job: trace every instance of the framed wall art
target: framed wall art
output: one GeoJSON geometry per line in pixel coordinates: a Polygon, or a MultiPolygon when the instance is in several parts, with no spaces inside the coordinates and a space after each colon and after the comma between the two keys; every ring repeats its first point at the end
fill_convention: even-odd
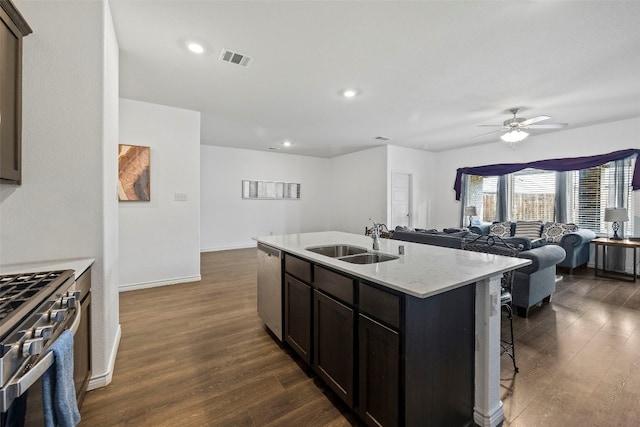
{"type": "Polygon", "coordinates": [[[297,183],[274,182],[268,181],[262,181],[242,180],[242,199],[271,199],[275,200],[282,199],[300,199],[300,193],[301,185],[297,183]]]}
{"type": "Polygon", "coordinates": [[[119,201],[150,201],[150,147],[119,144],[118,149],[118,160],[119,176],[118,193],[119,201]]]}

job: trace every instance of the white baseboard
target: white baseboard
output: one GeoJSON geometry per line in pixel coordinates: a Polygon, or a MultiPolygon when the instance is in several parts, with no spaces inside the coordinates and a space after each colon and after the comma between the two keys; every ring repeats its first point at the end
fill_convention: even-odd
{"type": "Polygon", "coordinates": [[[201,274],[196,275],[170,279],[129,284],[121,285],[119,287],[119,292],[124,292],[134,290],[144,289],[149,288],[183,283],[192,282],[201,280],[201,274]]]}
{"type": "Polygon", "coordinates": [[[200,251],[201,253],[206,252],[224,251],[227,250],[241,249],[256,248],[256,244],[252,244],[254,245],[241,245],[237,246],[219,247],[201,248],[200,251]]]}
{"type": "Polygon", "coordinates": [[[107,372],[99,375],[93,375],[88,384],[87,390],[92,390],[98,388],[103,387],[107,385],[111,382],[114,370],[117,353],[121,337],[121,325],[118,325],[115,338],[113,344],[110,354],[108,368],[107,372]]]}

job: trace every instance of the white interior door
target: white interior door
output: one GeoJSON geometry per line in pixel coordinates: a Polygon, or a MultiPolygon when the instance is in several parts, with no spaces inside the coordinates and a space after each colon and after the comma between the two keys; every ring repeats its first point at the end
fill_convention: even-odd
{"type": "Polygon", "coordinates": [[[391,203],[392,221],[390,229],[391,230],[398,226],[411,226],[411,174],[396,172],[392,172],[391,183],[391,203]]]}

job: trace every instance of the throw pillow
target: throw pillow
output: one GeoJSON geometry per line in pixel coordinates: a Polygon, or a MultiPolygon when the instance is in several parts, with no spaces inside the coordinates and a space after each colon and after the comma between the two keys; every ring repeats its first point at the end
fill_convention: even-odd
{"type": "Polygon", "coordinates": [[[541,237],[546,239],[548,242],[559,243],[563,236],[574,231],[578,229],[577,225],[573,224],[568,224],[553,222],[546,222],[544,225],[541,237]]]}
{"type": "Polygon", "coordinates": [[[489,235],[495,236],[503,238],[510,237],[511,233],[511,224],[510,220],[505,222],[491,224],[489,228],[489,235]]]}
{"type": "Polygon", "coordinates": [[[542,221],[516,221],[515,236],[522,237],[527,237],[533,239],[540,238],[541,234],[542,225],[542,221]]]}

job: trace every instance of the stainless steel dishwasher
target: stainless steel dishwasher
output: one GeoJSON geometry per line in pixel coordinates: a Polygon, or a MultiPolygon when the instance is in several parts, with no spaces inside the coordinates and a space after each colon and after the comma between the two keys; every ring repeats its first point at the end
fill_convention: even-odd
{"type": "Polygon", "coordinates": [[[281,342],[283,338],[282,293],[282,255],[281,251],[272,247],[259,243],[257,245],[258,255],[257,296],[257,304],[258,314],[263,322],[281,342]]]}

